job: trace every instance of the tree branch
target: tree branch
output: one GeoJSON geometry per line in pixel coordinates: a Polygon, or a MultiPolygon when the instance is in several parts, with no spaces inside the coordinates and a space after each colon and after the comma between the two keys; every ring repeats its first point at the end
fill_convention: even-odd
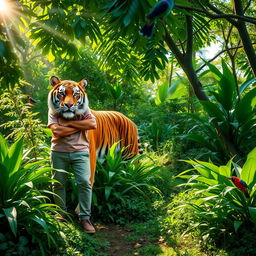
{"type": "MultiPolygon", "coordinates": [[[[168,32],[168,31],[164,23],[165,34],[164,39],[169,48],[173,53],[178,62],[186,74],[189,81],[193,88],[195,94],[199,100],[204,100],[208,101],[209,100],[207,96],[203,90],[202,85],[197,76],[194,68],[192,64],[192,60],[191,57],[193,56],[188,56],[186,53],[185,57],[180,51],[173,39],[168,32]]],[[[189,51],[190,53],[190,49],[189,47],[189,51]]]]}
{"type": "Polygon", "coordinates": [[[248,22],[254,24],[256,24],[256,20],[254,17],[248,16],[244,16],[233,14],[225,14],[223,13],[218,9],[210,4],[208,5],[210,9],[211,9],[217,13],[219,14],[215,14],[204,10],[192,7],[180,5],[176,4],[175,6],[181,9],[184,9],[190,11],[194,11],[196,12],[205,14],[212,19],[217,19],[224,18],[234,25],[235,25],[236,21],[233,19],[235,19],[248,22]]]}
{"type": "MultiPolygon", "coordinates": [[[[238,20],[235,25],[238,31],[243,44],[244,50],[246,54],[253,72],[254,76],[256,76],[256,55],[255,50],[253,47],[251,39],[249,33],[247,29],[247,26],[244,20],[238,20]]],[[[243,8],[242,4],[242,1],[240,0],[235,0],[233,1],[234,5],[235,13],[241,15],[243,18],[244,14],[243,8]]]]}
{"type": "Polygon", "coordinates": [[[234,0],[235,14],[237,15],[244,16],[244,12],[241,1],[239,0],[234,0]]]}
{"type": "MultiPolygon", "coordinates": [[[[227,51],[238,49],[243,48],[242,44],[241,46],[233,47],[225,49],[216,54],[214,57],[207,61],[207,62],[211,62],[213,61],[222,54],[227,51]]],[[[207,64],[204,64],[196,70],[197,73],[201,71],[207,64]]],[[[254,44],[256,44],[255,42],[254,44]]]]}
{"type": "MultiPolygon", "coordinates": [[[[194,33],[193,31],[193,36],[194,36],[205,27],[214,19],[211,19],[209,20],[195,31],[194,33]]],[[[186,40],[185,39],[182,43],[179,39],[180,43],[181,44],[177,44],[177,46],[181,46],[186,43],[187,39],[186,40]]]]}
{"type": "Polygon", "coordinates": [[[174,54],[178,60],[179,62],[183,56],[183,55],[177,46],[175,42],[169,33],[167,29],[165,24],[163,22],[164,30],[165,30],[164,41],[165,41],[169,48],[174,54]]]}
{"type": "Polygon", "coordinates": [[[243,11],[245,13],[250,6],[252,2],[252,0],[249,0],[248,4],[247,5],[243,11]]]}
{"type": "Polygon", "coordinates": [[[192,16],[186,15],[187,32],[187,48],[186,55],[190,58],[192,58],[193,44],[193,26],[192,19],[194,18],[190,17],[192,16]]]}
{"type": "Polygon", "coordinates": [[[179,37],[178,42],[179,40],[179,44],[176,44],[178,48],[180,46],[182,50],[182,55],[186,54],[185,53],[184,46],[183,47],[184,42],[181,41],[179,37]]]}
{"type": "MultiPolygon", "coordinates": [[[[206,5],[214,12],[218,15],[223,15],[225,14],[213,5],[209,3],[206,5]]],[[[225,18],[232,24],[235,25],[237,22],[230,17],[225,18]]]]}

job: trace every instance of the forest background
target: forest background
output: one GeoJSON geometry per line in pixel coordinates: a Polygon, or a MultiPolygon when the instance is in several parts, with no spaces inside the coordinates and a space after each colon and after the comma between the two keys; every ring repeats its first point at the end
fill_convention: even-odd
{"type": "MultiPolygon", "coordinates": [[[[217,1],[205,0],[176,0],[173,11],[163,20],[156,20],[154,35],[151,39],[142,37],[138,32],[146,21],[146,16],[156,1],[127,0],[63,1],[2,1],[0,3],[0,71],[1,95],[0,104],[1,156],[2,178],[0,210],[0,219],[8,231],[0,235],[0,247],[6,254],[33,248],[47,255],[48,250],[59,247],[55,238],[63,227],[51,223],[52,216],[48,213],[54,209],[45,193],[50,184],[49,151],[50,134],[46,128],[48,107],[47,96],[50,89],[49,79],[53,74],[62,79],[78,81],[88,77],[89,85],[87,92],[91,108],[95,110],[116,110],[122,112],[137,124],[144,153],[141,165],[136,167],[135,161],[122,161],[112,149],[104,164],[99,164],[94,197],[95,215],[104,222],[114,222],[124,225],[128,223],[149,220],[148,225],[158,226],[155,236],[164,236],[164,243],[172,248],[166,255],[197,255],[198,251],[211,255],[255,255],[252,241],[256,221],[255,180],[256,154],[255,149],[255,86],[256,64],[255,41],[255,2],[250,0],[217,1]],[[241,177],[248,184],[249,198],[230,181],[225,178],[230,176],[241,177]],[[206,53],[214,46],[218,48],[210,58],[206,53]],[[40,229],[44,232],[48,242],[40,241],[40,229]],[[39,228],[34,231],[27,223],[32,220],[39,228]],[[184,231],[189,235],[184,243],[184,231]],[[37,194],[39,205],[33,201],[37,194]],[[26,178],[24,170],[31,175],[26,178]],[[33,98],[37,104],[30,104],[33,98]]],[[[153,250],[152,255],[161,255],[165,249],[157,253],[156,248],[145,247],[135,252],[147,256],[146,250],[153,250]]],[[[79,249],[94,252],[99,248],[90,239],[88,247],[79,249]]],[[[66,252],[74,249],[66,239],[60,248],[66,252]]],[[[70,208],[77,204],[73,192],[70,197],[70,208]]],[[[75,191],[76,185],[70,177],[70,190],[75,191]]]]}

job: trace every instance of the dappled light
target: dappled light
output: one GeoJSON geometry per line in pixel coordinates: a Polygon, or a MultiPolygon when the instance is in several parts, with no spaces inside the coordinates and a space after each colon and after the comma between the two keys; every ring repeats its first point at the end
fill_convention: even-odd
{"type": "Polygon", "coordinates": [[[9,1],[5,0],[0,0],[0,15],[3,16],[8,16],[10,14],[11,10],[11,5],[9,1]]]}

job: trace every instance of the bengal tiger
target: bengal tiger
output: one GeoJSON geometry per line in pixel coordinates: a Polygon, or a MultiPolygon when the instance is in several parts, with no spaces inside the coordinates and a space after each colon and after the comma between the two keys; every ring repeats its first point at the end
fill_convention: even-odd
{"type": "MultiPolygon", "coordinates": [[[[93,184],[95,175],[96,165],[97,158],[102,158],[107,154],[111,146],[117,141],[117,149],[125,148],[122,155],[132,157],[138,154],[138,135],[137,126],[131,120],[121,113],[116,111],[97,111],[91,110],[92,114],[96,117],[97,128],[93,130],[88,130],[87,136],[89,143],[90,162],[91,174],[91,184],[93,184]]],[[[53,86],[48,95],[48,106],[50,112],[66,119],[72,120],[84,114],[89,109],[89,101],[86,93],[87,79],[83,79],[79,82],[68,80],[61,81],[60,79],[53,75],[50,80],[51,85],[53,86]],[[71,103],[71,107],[67,107],[64,103],[67,96],[69,98],[67,102],[71,103]]]]}

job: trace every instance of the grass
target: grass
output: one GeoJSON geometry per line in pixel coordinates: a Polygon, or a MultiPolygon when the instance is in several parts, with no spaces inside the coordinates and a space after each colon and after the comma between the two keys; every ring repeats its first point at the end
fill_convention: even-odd
{"type": "Polygon", "coordinates": [[[85,234],[78,225],[69,223],[67,224],[61,224],[62,228],[63,236],[65,236],[65,244],[63,248],[59,248],[59,254],[51,254],[54,256],[66,255],[67,256],[110,256],[114,255],[123,256],[190,256],[227,256],[229,254],[223,250],[216,249],[213,245],[208,245],[206,249],[201,239],[191,233],[189,234],[182,234],[172,233],[170,229],[169,234],[163,225],[167,225],[166,222],[165,216],[162,215],[157,218],[152,219],[142,223],[136,223],[128,224],[125,226],[120,226],[109,224],[109,226],[105,225],[109,230],[102,229],[93,236],[85,234]],[[120,250],[113,254],[112,246],[116,246],[119,242],[120,250]],[[121,238],[120,231],[129,235],[127,235],[121,238]],[[129,249],[127,254],[126,244],[129,249]],[[114,238],[116,242],[112,244],[114,238]]]}
{"type": "Polygon", "coordinates": [[[162,215],[157,219],[151,220],[145,223],[131,224],[127,226],[133,230],[130,234],[126,239],[133,242],[139,241],[141,246],[133,251],[131,254],[125,255],[128,256],[134,255],[149,256],[169,256],[188,255],[195,256],[202,255],[202,256],[206,255],[200,249],[197,245],[195,241],[190,237],[186,236],[173,237],[170,233],[169,236],[163,236],[163,231],[161,221],[162,215]]]}
{"type": "Polygon", "coordinates": [[[108,256],[107,251],[109,244],[108,242],[103,242],[92,236],[85,233],[78,225],[79,224],[71,223],[61,223],[62,231],[62,233],[64,237],[65,243],[62,248],[59,248],[59,252],[55,255],[54,256],[66,255],[69,256],[108,256]]]}
{"type": "MultiPolygon", "coordinates": [[[[142,223],[137,223],[127,224],[126,228],[132,230],[126,238],[127,241],[133,243],[134,247],[131,253],[124,255],[127,256],[137,255],[142,256],[215,256],[225,256],[229,255],[225,250],[219,249],[214,246],[214,243],[205,244],[199,232],[193,230],[188,233],[183,233],[188,225],[189,227],[189,217],[188,219],[189,212],[179,216],[179,219],[172,222],[171,214],[165,206],[169,202],[158,202],[156,204],[158,208],[157,210],[159,214],[154,218],[142,223]]],[[[185,196],[181,192],[180,196],[185,196]]]]}

